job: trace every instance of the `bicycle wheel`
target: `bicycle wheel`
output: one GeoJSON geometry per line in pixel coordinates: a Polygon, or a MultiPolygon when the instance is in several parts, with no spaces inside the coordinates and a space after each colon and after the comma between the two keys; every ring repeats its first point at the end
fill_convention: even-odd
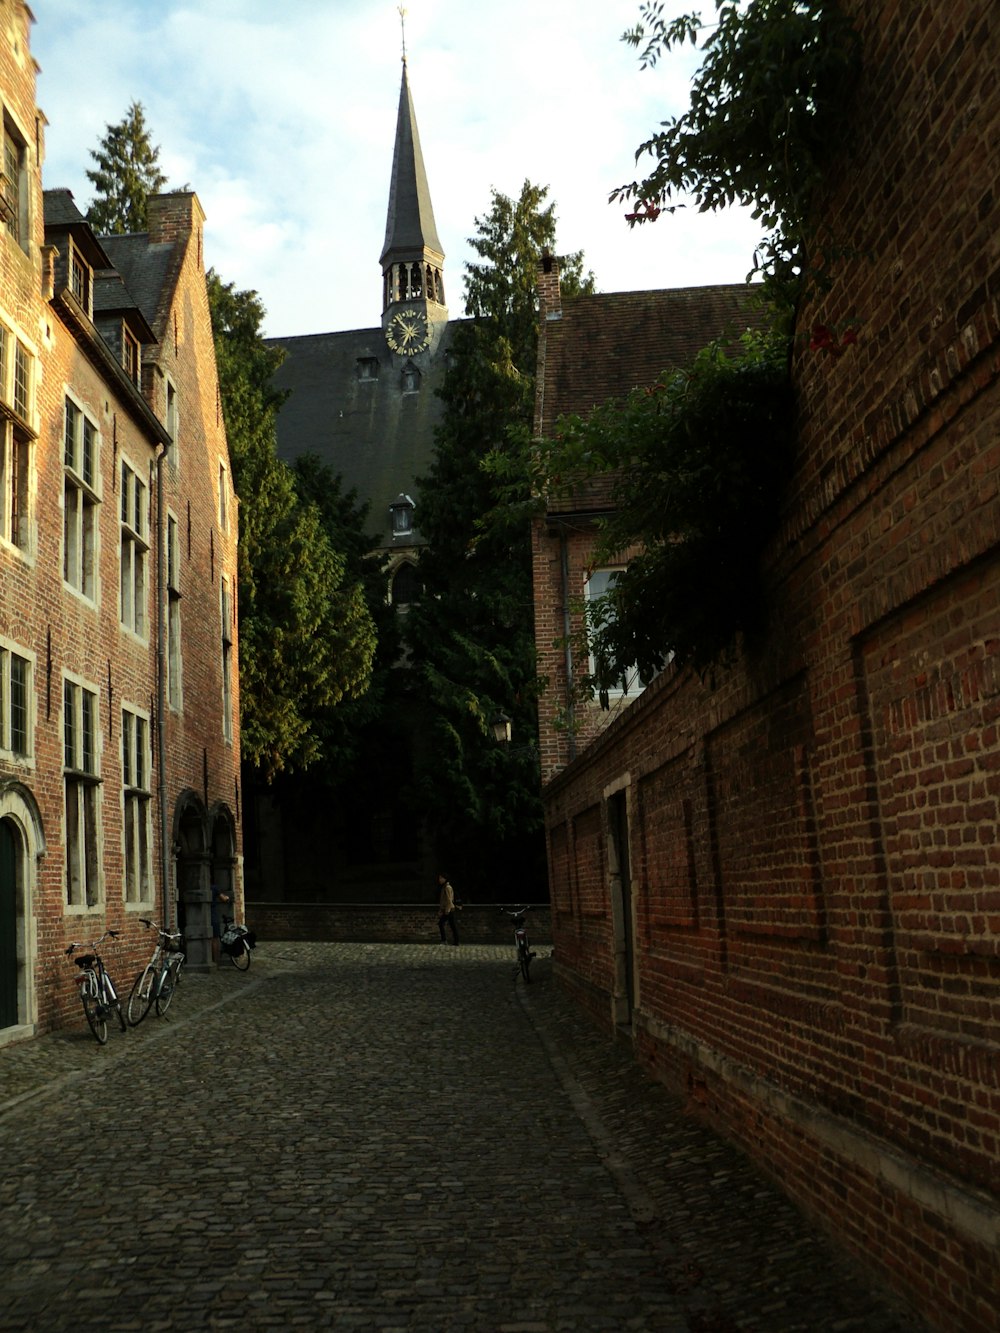
{"type": "Polygon", "coordinates": [[[137,1026],[147,1014],[152,1003],[155,980],[155,974],[151,966],[147,965],[145,969],[139,973],[134,982],[127,1003],[127,1012],[128,1022],[133,1026],[137,1026]]]}
{"type": "Polygon", "coordinates": [[[165,1014],[172,1001],[179,978],[179,964],[171,963],[164,972],[156,996],[156,1011],[159,1017],[165,1014]]]}
{"type": "Polygon", "coordinates": [[[82,1002],[85,1015],[93,1035],[100,1044],[107,1044],[107,1009],[95,996],[85,991],[82,995],[82,1002]]]}
{"type": "Polygon", "coordinates": [[[249,949],[241,938],[232,946],[233,950],[232,957],[234,965],[239,969],[245,971],[249,969],[251,960],[251,954],[249,949]]]}
{"type": "Polygon", "coordinates": [[[530,983],[530,965],[532,956],[528,947],[524,944],[520,944],[518,948],[518,962],[521,973],[526,983],[530,983]]]}

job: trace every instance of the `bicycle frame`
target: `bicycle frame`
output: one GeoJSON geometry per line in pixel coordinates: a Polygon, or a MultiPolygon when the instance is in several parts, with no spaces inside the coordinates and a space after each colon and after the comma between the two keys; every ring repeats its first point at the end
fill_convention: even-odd
{"type": "Polygon", "coordinates": [[[157,931],[157,940],[151,959],[135,979],[128,1001],[128,1021],[134,1027],[140,1023],[154,1003],[158,1016],[162,1016],[169,1006],[184,957],[178,946],[182,938],[180,933],[167,930],[166,926],[154,922],[147,918],[138,918],[147,929],[152,928],[157,931]]]}
{"type": "Polygon", "coordinates": [[[535,955],[530,947],[525,922],[526,913],[530,910],[529,904],[512,910],[501,908],[501,913],[512,918],[515,927],[514,932],[516,955],[516,963],[514,971],[515,980],[519,972],[523,977],[526,983],[530,983],[530,964],[535,955]]]}
{"type": "MultiPolygon", "coordinates": [[[[99,953],[99,948],[106,938],[117,939],[118,931],[107,930],[100,938],[89,945],[92,952],[73,959],[82,972],[79,982],[81,1001],[87,1021],[96,1040],[103,1045],[107,1040],[107,1020],[110,1013],[117,1014],[122,1031],[126,1031],[126,1022],[116,989],[99,953]]],[[[83,942],[71,942],[66,949],[66,956],[71,956],[77,948],[84,947],[83,942]]]]}

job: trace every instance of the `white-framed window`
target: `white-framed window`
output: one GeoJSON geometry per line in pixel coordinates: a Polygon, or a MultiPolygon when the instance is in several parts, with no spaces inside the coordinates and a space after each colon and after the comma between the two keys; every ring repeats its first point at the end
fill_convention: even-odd
{"type": "Polygon", "coordinates": [[[120,483],[120,516],[121,538],[120,581],[120,618],[123,625],[138,636],[145,637],[147,630],[146,604],[149,539],[148,487],[124,459],[121,464],[120,483]]]}
{"type": "Polygon", "coordinates": [[[9,115],[3,114],[3,172],[0,181],[0,215],[9,234],[26,252],[28,247],[28,226],[27,149],[25,141],[9,115]]]}
{"type": "Polygon", "coordinates": [[[219,524],[221,532],[227,533],[229,529],[229,500],[228,471],[224,462],[220,461],[219,466],[218,486],[219,498],[219,524]]]}
{"type": "Polygon", "coordinates": [[[138,386],[140,382],[141,364],[141,350],[139,341],[130,331],[127,326],[122,325],[122,363],[126,373],[131,381],[138,386]]]}
{"type": "Polygon", "coordinates": [[[4,325],[0,323],[0,539],[26,553],[30,552],[32,537],[32,471],[35,454],[34,450],[35,432],[31,424],[34,410],[35,358],[24,343],[4,325]]]}
{"type": "Polygon", "coordinates": [[[223,731],[224,740],[231,742],[233,738],[232,691],[233,643],[232,635],[233,621],[233,608],[229,580],[223,576],[220,581],[221,647],[223,731]]]}
{"type": "Polygon", "coordinates": [[[99,749],[100,743],[98,697],[97,691],[67,676],[64,680],[63,700],[66,874],[66,906],[71,909],[88,910],[101,902],[100,854],[98,845],[100,781],[99,749]]]}
{"type": "Polygon", "coordinates": [[[29,760],[34,754],[34,708],[33,687],[34,665],[32,657],[7,642],[0,641],[0,750],[5,756],[18,760],[29,760]]]}
{"type": "MultiPolygon", "coordinates": [[[[598,569],[591,572],[585,583],[585,594],[588,638],[592,639],[594,631],[602,624],[613,618],[612,612],[604,599],[618,576],[624,572],[624,567],[598,569]]],[[[646,683],[640,679],[638,668],[633,665],[621,669],[617,682],[607,690],[608,696],[614,698],[632,698],[642,693],[646,683]]],[[[592,647],[589,654],[589,670],[591,675],[595,674],[599,664],[592,647]]]]}
{"type": "Polygon", "coordinates": [[[98,514],[100,501],[98,468],[100,437],[97,425],[77,403],[67,396],[65,402],[64,447],[64,538],[63,575],[65,583],[90,600],[97,600],[97,548],[98,514]]]}
{"type": "Polygon", "coordinates": [[[123,706],[122,716],[123,849],[124,861],[124,891],[126,904],[137,905],[150,903],[152,899],[152,825],[150,724],[147,715],[123,706]]]}
{"type": "Polygon", "coordinates": [[[71,239],[69,254],[69,286],[72,293],[89,318],[93,318],[93,269],[71,239]]]}
{"type": "Polygon", "coordinates": [[[168,514],[166,532],[167,632],[167,698],[170,708],[180,711],[182,704],[181,609],[179,535],[178,521],[174,515],[168,514]]]}

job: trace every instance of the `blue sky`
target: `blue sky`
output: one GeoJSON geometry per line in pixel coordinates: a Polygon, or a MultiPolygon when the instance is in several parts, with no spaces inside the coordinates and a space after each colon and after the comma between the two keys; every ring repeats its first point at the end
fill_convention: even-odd
{"type": "MultiPolygon", "coordinates": [[[[260,292],[271,336],[377,326],[381,311],[380,249],[383,241],[401,69],[401,26],[397,3],[380,0],[33,0],[32,51],[40,66],[38,101],[47,118],[45,186],[70,188],[82,209],[93,195],[85,173],[106,127],[121,120],[132,100],[141,100],[170,185],[195,188],[206,212],[206,260],[228,282],[260,292]]],[[[630,232],[621,205],[608,205],[609,190],[637,175],[633,153],[661,121],[685,108],[693,56],[684,52],[642,72],[635,50],[619,39],[639,19],[639,0],[410,0],[404,17],[409,77],[445,265],[449,310],[461,316],[467,240],[491,205],[491,188],[516,197],[525,178],[551,189],[561,251],[582,250],[602,292],[742,281],[750,266],[758,229],[744,212],[702,216],[691,208],[630,232]]],[[[667,14],[690,8],[686,0],[667,0],[667,14]]]]}

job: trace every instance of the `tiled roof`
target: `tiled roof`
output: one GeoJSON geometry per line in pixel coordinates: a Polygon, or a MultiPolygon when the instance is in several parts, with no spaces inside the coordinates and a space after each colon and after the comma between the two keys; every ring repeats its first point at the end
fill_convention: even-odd
{"type": "Polygon", "coordinates": [[[161,304],[168,300],[174,289],[177,278],[177,268],[183,256],[183,244],[167,242],[151,244],[147,233],[101,237],[101,242],[148,323],[161,339],[163,335],[162,320],[158,320],[161,304]]]}
{"type": "MultiPolygon", "coordinates": [[[[702,348],[718,337],[737,337],[749,327],[759,327],[764,320],[746,284],[738,284],[581,296],[562,300],[560,313],[542,320],[544,368],[539,386],[541,436],[552,436],[558,417],[569,413],[585,416],[596,407],[627,395],[633,388],[653,385],[664,370],[687,365],[702,348]]],[[[582,485],[573,497],[553,503],[549,512],[600,510],[610,503],[611,479],[604,477],[582,485]]]]}

